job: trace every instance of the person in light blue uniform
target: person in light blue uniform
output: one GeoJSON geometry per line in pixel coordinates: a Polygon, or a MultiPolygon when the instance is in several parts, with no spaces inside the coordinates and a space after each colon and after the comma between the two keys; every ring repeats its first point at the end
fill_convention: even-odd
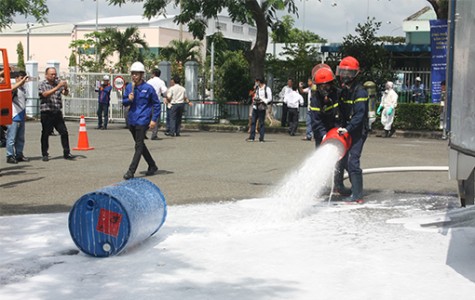
{"type": "Polygon", "coordinates": [[[154,175],[158,168],[144,142],[146,132],[149,128],[153,129],[157,124],[161,109],[160,101],[153,87],[144,81],[145,66],[140,62],[134,62],[131,67],[131,74],[132,82],[127,85],[123,97],[123,105],[129,108],[128,113],[128,127],[135,141],[135,151],[130,165],[128,170],[123,177],[126,180],[133,178],[142,155],[148,164],[147,176],[154,175]]]}

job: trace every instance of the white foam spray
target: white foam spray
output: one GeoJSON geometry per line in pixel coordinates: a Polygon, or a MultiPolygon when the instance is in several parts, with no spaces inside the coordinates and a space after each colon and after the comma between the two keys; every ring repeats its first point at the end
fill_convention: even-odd
{"type": "Polygon", "coordinates": [[[246,233],[260,231],[268,229],[272,230],[276,227],[282,227],[283,223],[292,223],[301,219],[315,212],[315,204],[322,202],[321,198],[325,191],[328,191],[332,184],[334,168],[339,158],[343,155],[344,151],[343,145],[338,141],[330,140],[315,151],[299,166],[289,172],[264,198],[243,200],[235,203],[232,208],[232,217],[227,216],[225,221],[216,226],[225,229],[226,234],[246,233]]]}
{"type": "Polygon", "coordinates": [[[326,188],[332,186],[333,174],[335,165],[344,152],[343,145],[337,141],[329,141],[320,147],[311,155],[296,169],[289,174],[278,184],[276,189],[270,192],[269,199],[272,203],[265,216],[270,220],[277,221],[288,220],[290,221],[298,219],[308,214],[326,188]]]}

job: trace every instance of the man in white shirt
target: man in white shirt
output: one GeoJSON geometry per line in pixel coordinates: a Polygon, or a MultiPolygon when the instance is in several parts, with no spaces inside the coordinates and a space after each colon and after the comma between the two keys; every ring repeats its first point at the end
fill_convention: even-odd
{"type": "MultiPolygon", "coordinates": [[[[148,84],[152,85],[152,86],[155,90],[159,100],[161,100],[166,96],[167,88],[165,82],[161,79],[159,78],[162,72],[158,69],[154,69],[152,72],[152,78],[147,81],[148,84]]],[[[157,135],[158,131],[158,126],[156,126],[152,129],[152,133],[151,140],[157,140],[159,139],[157,135]]]]}
{"type": "MultiPolygon", "coordinates": [[[[293,81],[290,77],[287,81],[287,85],[283,87],[280,93],[279,94],[280,99],[282,102],[284,98],[288,93],[292,92],[293,81]]],[[[282,107],[281,126],[282,127],[286,127],[287,125],[287,121],[288,109],[286,103],[284,102],[282,107]]]]}
{"type": "Polygon", "coordinates": [[[184,111],[185,103],[188,103],[188,105],[192,106],[192,104],[187,97],[185,88],[179,84],[181,81],[179,76],[174,76],[171,80],[171,86],[167,92],[167,99],[171,106],[170,113],[170,132],[166,132],[165,135],[174,137],[175,136],[180,136],[180,132],[183,113],[184,111]]]}
{"type": "Polygon", "coordinates": [[[291,92],[287,93],[284,97],[284,103],[287,105],[288,109],[288,115],[289,129],[288,131],[291,136],[295,136],[298,127],[299,115],[299,106],[303,106],[304,102],[303,97],[296,91],[296,87],[294,85],[291,92]]]}

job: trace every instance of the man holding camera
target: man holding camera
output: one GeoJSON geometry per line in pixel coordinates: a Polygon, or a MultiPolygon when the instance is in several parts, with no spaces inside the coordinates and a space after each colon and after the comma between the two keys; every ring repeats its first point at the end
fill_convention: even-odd
{"type": "Polygon", "coordinates": [[[267,105],[272,101],[272,94],[271,90],[265,83],[263,79],[259,78],[255,80],[256,86],[256,90],[252,105],[252,114],[250,136],[245,140],[249,142],[254,142],[256,133],[256,125],[258,119],[259,121],[259,141],[264,143],[265,127],[265,121],[267,105]]]}
{"type": "Polygon", "coordinates": [[[95,128],[105,130],[107,129],[108,121],[108,117],[110,101],[110,95],[112,90],[112,86],[110,84],[110,79],[108,75],[104,75],[103,80],[99,87],[94,90],[98,93],[98,108],[97,112],[98,120],[98,126],[95,128]]]}
{"type": "Polygon", "coordinates": [[[68,96],[69,92],[68,85],[65,80],[58,80],[57,75],[57,70],[53,67],[47,67],[45,73],[45,80],[39,84],[40,109],[41,115],[41,122],[42,126],[41,141],[42,160],[46,162],[49,161],[48,153],[49,143],[49,136],[54,127],[59,132],[63,149],[63,157],[67,160],[71,160],[75,158],[70,152],[69,137],[62,113],[62,95],[68,96]]]}

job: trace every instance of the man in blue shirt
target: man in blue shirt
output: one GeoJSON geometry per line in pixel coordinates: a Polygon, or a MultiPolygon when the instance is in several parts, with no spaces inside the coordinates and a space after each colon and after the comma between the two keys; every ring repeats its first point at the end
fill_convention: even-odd
{"type": "Polygon", "coordinates": [[[98,120],[98,126],[95,128],[105,130],[107,129],[108,121],[108,117],[110,101],[110,95],[112,90],[112,86],[110,84],[110,79],[108,75],[103,75],[103,82],[95,90],[98,94],[98,108],[97,112],[98,120]],[[104,121],[102,120],[104,116],[104,121]]]}
{"type": "Polygon", "coordinates": [[[161,109],[160,101],[153,87],[144,81],[144,77],[145,69],[143,64],[139,62],[134,62],[130,68],[132,82],[127,85],[123,97],[123,105],[129,107],[128,114],[128,126],[135,142],[135,151],[130,165],[128,170],[123,177],[126,180],[133,178],[142,155],[148,164],[147,176],[154,175],[158,168],[144,142],[146,132],[149,128],[153,129],[157,124],[161,109]]]}

